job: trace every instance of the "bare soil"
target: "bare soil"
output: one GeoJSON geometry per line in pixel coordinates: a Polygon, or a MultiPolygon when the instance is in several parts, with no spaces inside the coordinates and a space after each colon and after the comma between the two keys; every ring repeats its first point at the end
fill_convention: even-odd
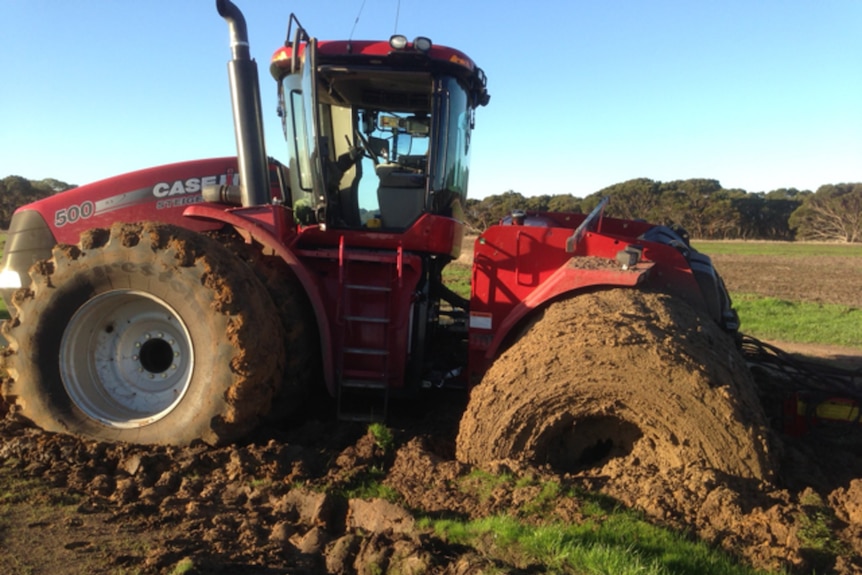
{"type": "MultiPolygon", "coordinates": [[[[658,523],[681,529],[728,551],[754,566],[800,573],[862,573],[862,437],[857,428],[825,428],[798,438],[784,436],[773,418],[780,410],[770,395],[737,386],[751,380],[723,359],[726,342],[692,320],[685,324],[695,332],[681,340],[672,334],[679,310],[673,306],[649,305],[654,330],[633,328],[624,313],[607,322],[592,322],[577,356],[589,372],[609,365],[625,383],[645,379],[644,373],[660,370],[667,382],[686,380],[694,392],[667,391],[681,410],[702,409],[704,419],[728,422],[727,441],[706,459],[688,458],[700,442],[716,447],[700,429],[679,427],[685,419],[664,421],[647,389],[632,398],[619,385],[613,402],[602,405],[602,413],[648,415],[625,449],[567,466],[555,461],[514,461],[462,454],[457,429],[467,398],[449,391],[415,404],[395,404],[392,409],[393,446],[384,446],[362,425],[334,421],[329,407],[288,428],[263,427],[246,443],[222,447],[148,447],[94,442],[33,429],[8,407],[0,426],[0,572],[33,574],[122,573],[160,574],[187,573],[275,574],[280,573],[536,573],[542,568],[493,560],[478,550],[450,544],[417,525],[416,516],[472,518],[516,511],[526,520],[582,521],[583,501],[567,495],[530,516],[528,503],[536,499],[539,479],[550,479],[569,487],[601,493],[637,510],[658,523]],[[490,494],[474,487],[476,468],[535,480],[496,486],[490,494]],[[826,546],[814,546],[810,533],[812,517],[818,517],[831,529],[826,546]],[[628,363],[602,354],[607,347],[624,350],[633,342],[632,350],[652,349],[655,356],[627,355],[628,363]],[[360,494],[362,486],[379,480],[390,492],[386,500],[360,494]],[[723,357],[698,363],[704,344],[723,357]],[[662,428],[674,428],[677,445],[667,437],[662,428]]],[[[817,285],[816,299],[845,293],[846,274],[827,274],[822,267],[795,266],[792,286],[763,280],[756,291],[742,285],[768,268],[768,262],[715,259],[730,289],[782,296],[794,286],[817,285]]],[[[522,370],[524,357],[555,352],[551,340],[524,338],[494,369],[517,374],[524,388],[534,387],[548,373],[522,370]]],[[[862,355],[861,350],[840,350],[845,359],[862,355]]],[[[556,334],[569,341],[573,334],[556,334]]]]}
{"type": "Polygon", "coordinates": [[[862,307],[862,257],[818,256],[777,257],[762,255],[742,255],[720,254],[711,257],[731,292],[759,294],[788,300],[837,304],[857,308],[862,307]]]}

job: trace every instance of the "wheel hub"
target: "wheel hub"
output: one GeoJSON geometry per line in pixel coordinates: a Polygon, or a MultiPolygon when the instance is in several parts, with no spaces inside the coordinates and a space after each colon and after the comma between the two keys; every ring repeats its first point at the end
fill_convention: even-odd
{"type": "Polygon", "coordinates": [[[60,351],[60,370],[64,386],[72,401],[88,416],[112,427],[129,428],[150,424],[168,415],[186,393],[192,377],[194,364],[193,348],[187,327],[175,311],[163,300],[145,292],[130,290],[113,290],[93,297],[76,311],[63,334],[60,351]]]}

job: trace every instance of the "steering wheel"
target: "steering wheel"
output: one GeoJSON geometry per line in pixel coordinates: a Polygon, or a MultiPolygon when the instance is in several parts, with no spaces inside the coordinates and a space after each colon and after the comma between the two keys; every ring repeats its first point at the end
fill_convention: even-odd
{"type": "Polygon", "coordinates": [[[364,155],[371,158],[373,162],[375,167],[379,165],[379,157],[374,153],[368,140],[365,136],[360,130],[355,130],[355,134],[361,142],[361,147],[364,155]]]}

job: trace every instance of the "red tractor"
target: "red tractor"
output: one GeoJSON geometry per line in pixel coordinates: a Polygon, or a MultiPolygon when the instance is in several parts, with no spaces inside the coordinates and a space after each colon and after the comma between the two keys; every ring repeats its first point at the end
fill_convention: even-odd
{"type": "MultiPolygon", "coordinates": [[[[285,44],[271,60],[289,161],[286,167],[265,154],[256,63],[250,58],[244,16],[229,0],[217,0],[218,11],[229,23],[232,57],[228,65],[238,156],[159,166],[82,186],[20,208],[12,219],[0,274],[0,288],[12,316],[2,331],[7,339],[5,399],[19,414],[45,429],[111,441],[184,444],[198,440],[217,445],[245,435],[264,418],[288,420],[304,408],[313,389],[325,387],[343,418],[384,417],[390,397],[415,396],[448,386],[480,389],[484,373],[550,308],[562,302],[612,291],[659,292],[696,310],[717,331],[734,333],[738,324],[723,285],[708,258],[691,249],[682,233],[663,226],[604,217],[604,201],[591,213],[515,213],[476,239],[470,301],[450,291],[441,280],[444,267],[458,257],[464,233],[463,215],[476,110],[490,102],[485,74],[466,54],[419,37],[410,42],[400,35],[385,41],[319,41],[309,35],[292,14],[285,44]]],[[[594,447],[615,442],[611,439],[578,432],[594,447]]],[[[464,416],[481,420],[488,397],[464,416]]]]}

